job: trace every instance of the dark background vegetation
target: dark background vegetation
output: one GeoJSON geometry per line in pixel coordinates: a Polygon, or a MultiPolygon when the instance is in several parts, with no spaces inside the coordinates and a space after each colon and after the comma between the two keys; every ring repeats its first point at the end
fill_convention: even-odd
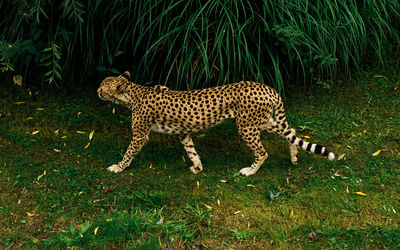
{"type": "Polygon", "coordinates": [[[175,89],[192,89],[234,82],[245,79],[269,83],[280,91],[284,88],[284,84],[308,84],[313,83],[328,84],[338,73],[346,76],[362,67],[365,62],[384,62],[386,54],[399,48],[400,4],[398,0],[373,1],[337,0],[300,1],[296,0],[271,0],[257,1],[235,0],[211,0],[207,1],[187,0],[167,1],[163,0],[109,1],[100,0],[92,1],[65,0],[61,1],[35,0],[5,0],[0,2],[0,59],[2,71],[10,74],[23,74],[29,84],[40,85],[44,78],[52,86],[97,86],[103,77],[126,70],[132,71],[134,80],[141,83],[152,82],[163,84],[175,89]]]}

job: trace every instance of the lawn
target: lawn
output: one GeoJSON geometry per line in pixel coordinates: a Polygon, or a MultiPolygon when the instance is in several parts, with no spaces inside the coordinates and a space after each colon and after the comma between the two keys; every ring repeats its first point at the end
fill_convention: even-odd
{"type": "Polygon", "coordinates": [[[237,171],[253,162],[252,154],[240,139],[233,121],[226,121],[208,131],[196,134],[193,141],[206,169],[195,176],[189,170],[191,163],[179,141],[174,136],[152,133],[149,141],[128,169],[117,174],[107,172],[106,167],[119,161],[130,141],[130,118],[128,109],[98,99],[95,91],[52,91],[18,88],[4,84],[0,87],[0,248],[67,248],[197,248],[201,249],[284,248],[400,248],[400,111],[400,67],[396,65],[388,69],[372,69],[347,82],[341,81],[288,91],[285,97],[288,122],[305,139],[326,146],[341,158],[333,161],[300,150],[298,166],[291,165],[287,142],[276,135],[261,134],[269,157],[255,176],[242,177],[237,171]]]}

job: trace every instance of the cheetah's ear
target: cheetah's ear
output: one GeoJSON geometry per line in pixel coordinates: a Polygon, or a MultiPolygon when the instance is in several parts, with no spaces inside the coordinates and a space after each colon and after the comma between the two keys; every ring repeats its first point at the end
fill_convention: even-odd
{"type": "Polygon", "coordinates": [[[131,78],[130,77],[130,72],[128,71],[124,71],[126,72],[123,72],[122,76],[123,76],[127,79],[131,78]]]}

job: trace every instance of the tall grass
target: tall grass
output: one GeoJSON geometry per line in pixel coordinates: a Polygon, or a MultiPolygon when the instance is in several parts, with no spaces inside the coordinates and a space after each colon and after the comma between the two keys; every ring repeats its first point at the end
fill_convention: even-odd
{"type": "Polygon", "coordinates": [[[259,1],[237,0],[209,0],[205,1],[185,0],[166,1],[162,0],[110,1],[99,0],[93,1],[64,0],[56,4],[51,1],[4,0],[0,4],[0,14],[4,17],[0,22],[0,58],[2,71],[15,71],[32,77],[40,75],[52,83],[60,83],[64,80],[77,80],[82,84],[98,84],[97,80],[109,74],[115,74],[127,69],[132,71],[136,82],[157,82],[178,89],[191,89],[223,84],[246,79],[269,83],[281,91],[286,82],[307,83],[334,78],[339,71],[348,74],[361,66],[365,59],[383,62],[387,53],[399,48],[400,4],[397,0],[374,1],[338,0],[267,0],[259,1]]]}

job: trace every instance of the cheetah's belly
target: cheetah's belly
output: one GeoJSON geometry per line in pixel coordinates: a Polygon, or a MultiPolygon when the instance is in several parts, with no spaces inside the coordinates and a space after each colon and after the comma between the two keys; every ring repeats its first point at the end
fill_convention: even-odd
{"type": "Polygon", "coordinates": [[[232,110],[228,110],[225,113],[209,119],[202,121],[193,122],[191,123],[187,121],[170,121],[163,119],[157,119],[153,125],[152,124],[151,130],[157,132],[161,133],[174,134],[184,134],[198,132],[210,128],[226,119],[230,118],[234,118],[234,113],[232,110]]]}

